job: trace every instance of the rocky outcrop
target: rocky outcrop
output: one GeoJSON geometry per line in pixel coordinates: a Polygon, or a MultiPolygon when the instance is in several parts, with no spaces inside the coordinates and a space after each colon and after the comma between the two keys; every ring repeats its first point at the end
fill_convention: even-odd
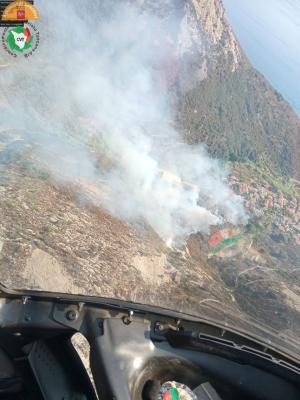
{"type": "Polygon", "coordinates": [[[216,46],[219,54],[223,56],[223,62],[226,60],[232,72],[236,70],[244,58],[240,47],[234,35],[232,30],[227,21],[225,14],[225,10],[219,0],[192,0],[187,4],[187,8],[193,7],[197,20],[202,30],[206,34],[206,38],[210,46],[216,46]]]}

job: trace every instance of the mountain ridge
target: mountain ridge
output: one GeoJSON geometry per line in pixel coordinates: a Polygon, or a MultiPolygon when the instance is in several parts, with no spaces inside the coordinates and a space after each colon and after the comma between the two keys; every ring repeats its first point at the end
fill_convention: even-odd
{"type": "MultiPolygon", "coordinates": [[[[193,62],[192,74],[202,76],[188,89],[180,87],[180,82],[188,79],[184,76],[179,76],[178,95],[179,125],[188,141],[193,143],[201,141],[207,144],[212,155],[233,161],[253,161],[260,162],[261,158],[265,159],[266,155],[278,174],[289,175],[299,180],[300,174],[300,119],[296,113],[289,104],[251,64],[242,49],[226,18],[225,10],[220,0],[188,0],[186,4],[188,15],[194,13],[194,20],[199,22],[197,40],[205,34],[205,43],[198,46],[198,63],[193,62]],[[197,73],[197,68],[202,70],[205,64],[205,75],[197,73]]],[[[196,29],[195,25],[189,28],[189,36],[196,29]]],[[[181,36],[188,37],[187,32],[181,32],[181,36]]],[[[185,74],[191,76],[190,67],[185,74]]]]}

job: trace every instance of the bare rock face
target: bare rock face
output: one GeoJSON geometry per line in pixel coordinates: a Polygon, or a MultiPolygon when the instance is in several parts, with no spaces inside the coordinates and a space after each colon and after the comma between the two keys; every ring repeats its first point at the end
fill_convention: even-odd
{"type": "Polygon", "coordinates": [[[219,0],[191,0],[191,2],[186,4],[190,13],[192,12],[191,7],[193,7],[197,21],[206,35],[209,42],[213,45],[218,47],[218,51],[222,54],[223,58],[230,64],[230,68],[232,72],[237,69],[243,59],[242,51],[225,17],[225,11],[219,0]]]}
{"type": "Polygon", "coordinates": [[[67,276],[62,265],[57,261],[55,257],[44,251],[37,248],[35,248],[26,260],[25,268],[21,272],[25,280],[31,279],[30,280],[32,287],[43,288],[47,291],[52,291],[76,293],[80,292],[80,288],[73,283],[67,276]]]}

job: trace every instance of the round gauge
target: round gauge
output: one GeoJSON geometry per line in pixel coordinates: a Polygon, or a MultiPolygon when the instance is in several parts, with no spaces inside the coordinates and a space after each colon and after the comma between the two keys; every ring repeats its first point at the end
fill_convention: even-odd
{"type": "Polygon", "coordinates": [[[185,385],[184,384],[172,381],[173,382],[170,381],[165,383],[161,386],[159,394],[157,400],[197,400],[197,398],[190,388],[185,385]]]}

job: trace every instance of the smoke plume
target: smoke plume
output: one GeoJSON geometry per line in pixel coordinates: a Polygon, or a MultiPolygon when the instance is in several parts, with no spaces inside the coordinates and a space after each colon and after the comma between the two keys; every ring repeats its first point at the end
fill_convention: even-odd
{"type": "Polygon", "coordinates": [[[47,165],[54,176],[68,182],[75,180],[88,181],[105,189],[106,195],[98,198],[100,203],[112,214],[129,222],[143,219],[165,240],[183,240],[191,232],[207,232],[210,226],[227,222],[235,224],[243,223],[246,219],[241,198],[233,194],[226,182],[226,172],[216,160],[211,159],[203,146],[186,145],[174,127],[174,116],[168,92],[168,88],[178,67],[176,63],[177,22],[175,17],[159,17],[141,7],[137,8],[129,2],[105,1],[97,2],[50,0],[36,3],[42,18],[36,24],[40,32],[40,45],[32,57],[14,59],[1,53],[0,64],[10,64],[1,70],[0,81],[1,94],[0,103],[1,126],[21,132],[29,140],[36,144],[40,158],[47,161],[47,165]]]}

